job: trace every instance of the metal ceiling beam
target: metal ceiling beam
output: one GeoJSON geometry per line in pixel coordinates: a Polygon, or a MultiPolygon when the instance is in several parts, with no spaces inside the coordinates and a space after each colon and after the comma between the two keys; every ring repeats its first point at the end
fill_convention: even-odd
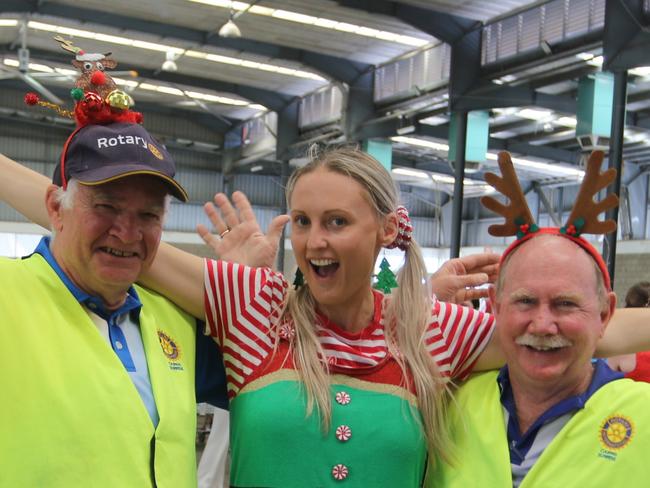
{"type": "MultiPolygon", "coordinates": [[[[491,123],[489,129],[491,134],[502,132],[506,132],[517,131],[521,134],[530,132],[531,127],[537,127],[541,123],[528,119],[519,118],[507,122],[495,123],[491,123]],[[529,129],[522,132],[521,129],[529,129]]],[[[517,135],[513,136],[516,137],[517,135]]]]}
{"type": "Polygon", "coordinates": [[[365,11],[369,13],[387,15],[398,19],[422,31],[450,44],[461,38],[467,32],[480,26],[481,22],[476,20],[437,11],[433,9],[410,5],[394,1],[382,0],[338,0],[337,3],[346,7],[365,11]]]}
{"type": "Polygon", "coordinates": [[[90,9],[77,5],[64,5],[48,1],[34,0],[3,0],[0,4],[0,12],[35,13],[106,26],[115,29],[133,30],[165,38],[186,41],[197,47],[205,45],[236,50],[273,58],[295,61],[312,68],[335,80],[348,83],[370,68],[370,65],[343,58],[275,44],[245,39],[225,38],[206,31],[122,15],[116,13],[90,9]]]}
{"type": "MultiPolygon", "coordinates": [[[[506,140],[490,137],[488,140],[488,148],[497,151],[506,150],[511,152],[544,159],[572,164],[578,164],[580,155],[571,151],[566,151],[547,146],[534,145],[528,144],[511,139],[506,140]]],[[[449,130],[448,125],[433,126],[423,125],[418,125],[416,134],[443,139],[447,139],[449,130]]]]}
{"type": "Polygon", "coordinates": [[[358,78],[354,83],[350,85],[348,90],[344,116],[345,124],[344,131],[347,140],[356,141],[367,139],[363,134],[366,132],[366,127],[362,124],[374,116],[375,108],[373,96],[374,90],[373,82],[374,80],[374,72],[368,72],[363,76],[358,78]]]}
{"type": "MultiPolygon", "coordinates": [[[[513,139],[506,140],[490,137],[488,140],[488,148],[492,150],[505,150],[534,157],[576,165],[579,161],[579,153],[573,151],[569,151],[558,149],[548,146],[527,144],[527,143],[513,139]]],[[[363,138],[388,138],[397,134],[398,123],[397,119],[387,119],[376,123],[372,123],[363,125],[362,129],[363,138]]],[[[434,126],[423,124],[416,124],[414,132],[407,134],[409,136],[424,136],[447,140],[449,135],[449,124],[445,124],[434,126]]]]}
{"type": "Polygon", "coordinates": [[[383,119],[367,120],[357,128],[357,135],[360,139],[379,138],[388,138],[397,135],[398,122],[397,118],[383,119]]]}
{"type": "Polygon", "coordinates": [[[291,147],[299,138],[298,116],[299,108],[299,104],[297,101],[288,105],[282,110],[278,114],[276,145],[276,157],[284,162],[282,164],[288,164],[288,161],[293,155],[291,147]]]}
{"type": "Polygon", "coordinates": [[[514,153],[524,154],[524,155],[561,162],[573,165],[577,165],[580,160],[580,152],[563,150],[549,146],[528,144],[514,140],[505,140],[489,138],[488,148],[495,150],[505,150],[514,153]]]}
{"type": "Polygon", "coordinates": [[[134,69],[144,78],[163,81],[169,83],[212,90],[220,92],[224,92],[239,95],[250,101],[263,105],[271,110],[276,111],[280,110],[292,101],[295,97],[290,96],[267,90],[249,86],[216,80],[194,77],[176,73],[148,69],[135,66],[129,66],[128,69],[134,69]]]}
{"type": "Polygon", "coordinates": [[[524,140],[533,141],[538,144],[545,144],[545,140],[560,140],[563,138],[567,137],[575,140],[575,133],[572,129],[571,135],[566,135],[566,133],[570,128],[562,126],[556,126],[552,125],[549,130],[544,129],[544,126],[534,121],[528,120],[528,131],[522,131],[515,135],[509,138],[522,141],[524,140]]]}
{"type": "Polygon", "coordinates": [[[578,79],[596,72],[600,71],[599,67],[586,64],[582,61],[578,61],[565,68],[558,70],[551,69],[540,76],[539,74],[532,75],[528,81],[531,88],[536,89],[541,87],[545,87],[559,83],[578,79]]]}
{"type": "Polygon", "coordinates": [[[645,113],[635,112],[631,112],[633,113],[627,112],[627,120],[635,127],[647,129],[650,129],[650,113],[646,112],[645,113]]]}
{"type": "Polygon", "coordinates": [[[455,100],[455,107],[459,109],[478,110],[516,106],[524,106],[528,105],[541,107],[560,112],[576,113],[577,107],[576,99],[570,96],[562,95],[551,95],[539,92],[529,85],[509,86],[497,85],[492,83],[481,86],[463,94],[459,94],[455,100]]]}
{"type": "Polygon", "coordinates": [[[544,145],[561,143],[563,141],[570,141],[569,145],[578,144],[575,136],[575,132],[568,128],[565,128],[560,130],[556,130],[549,133],[543,132],[521,134],[514,139],[519,142],[529,142],[533,141],[539,144],[546,144],[544,145]],[[568,132],[565,135],[564,132],[568,132]]]}
{"type": "Polygon", "coordinates": [[[647,23],[644,19],[643,0],[607,0],[605,7],[605,21],[603,51],[604,59],[603,69],[611,71],[618,71],[646,65],[648,61],[648,45],[650,45],[650,34],[647,23]]]}
{"type": "MultiPolygon", "coordinates": [[[[481,76],[481,32],[479,29],[466,33],[451,44],[450,76],[449,83],[449,106],[452,111],[468,111],[473,110],[472,105],[482,105],[483,99],[474,97],[471,93],[480,84],[481,76]]],[[[486,106],[491,107],[496,101],[490,101],[486,106]]]]}

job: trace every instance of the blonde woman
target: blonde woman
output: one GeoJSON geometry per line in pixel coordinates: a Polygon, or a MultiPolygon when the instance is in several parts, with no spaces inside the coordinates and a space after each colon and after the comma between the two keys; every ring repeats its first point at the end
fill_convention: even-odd
{"type": "MultiPolygon", "coordinates": [[[[224,353],[231,400],[232,486],[332,486],[344,481],[349,486],[421,486],[429,460],[447,454],[450,444],[445,424],[449,380],[463,378],[473,369],[495,368],[503,362],[497,344],[490,340],[494,326],[492,316],[434,299],[423,284],[426,274],[418,244],[410,237],[408,214],[398,206],[397,192],[389,174],[375,159],[359,151],[340,149],[322,155],[292,174],[287,190],[292,246],[305,283],[294,290],[285,277],[267,268],[253,268],[225,261],[203,260],[163,245],[145,281],[194,315],[207,317],[208,330],[224,353]],[[370,288],[374,264],[382,248],[396,245],[405,251],[405,263],[398,276],[399,287],[387,296],[370,288]]],[[[223,221],[211,210],[218,232],[232,243],[247,243],[239,259],[263,265],[275,251],[273,243],[287,218],[277,217],[268,236],[256,230],[251,208],[241,193],[234,196],[242,222],[222,194],[216,200],[223,213],[223,221]]],[[[13,186],[0,182],[0,196],[20,211],[42,223],[38,208],[28,197],[40,184],[28,171],[0,157],[0,167],[17,181],[13,186]]],[[[203,229],[203,234],[218,252],[222,243],[203,229]]],[[[627,344],[610,340],[612,351],[630,350],[627,344]]]]}

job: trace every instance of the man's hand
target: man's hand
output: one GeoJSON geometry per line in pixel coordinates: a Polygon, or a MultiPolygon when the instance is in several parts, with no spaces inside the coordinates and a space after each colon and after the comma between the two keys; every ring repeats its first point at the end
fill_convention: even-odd
{"type": "Polygon", "coordinates": [[[476,287],[494,282],[496,278],[500,256],[494,253],[480,253],[446,261],[430,278],[432,290],[439,300],[454,303],[461,303],[488,296],[487,288],[476,288],[476,287]]]}
{"type": "Polygon", "coordinates": [[[278,250],[279,241],[283,228],[289,220],[289,215],[281,215],[274,218],[270,224],[266,234],[262,232],[251,207],[250,203],[244,193],[237,191],[232,194],[233,206],[225,194],[217,193],[214,198],[214,204],[209,202],[204,205],[204,209],[218,234],[214,235],[202,224],[197,225],[197,231],[206,244],[212,248],[220,259],[243,264],[253,267],[273,267],[278,250]]]}

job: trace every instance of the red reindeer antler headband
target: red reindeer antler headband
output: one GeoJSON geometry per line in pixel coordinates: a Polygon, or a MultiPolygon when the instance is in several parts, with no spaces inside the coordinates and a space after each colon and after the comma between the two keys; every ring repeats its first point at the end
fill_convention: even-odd
{"type": "Polygon", "coordinates": [[[498,161],[502,176],[491,173],[485,173],[485,180],[498,191],[509,199],[509,204],[504,204],[489,195],[480,200],[485,207],[505,217],[505,224],[490,225],[488,231],[491,235],[503,237],[516,235],[517,239],[504,252],[501,258],[501,263],[520,245],[537,235],[543,234],[563,236],[573,241],[588,253],[596,262],[604,278],[607,290],[611,290],[611,281],[607,267],[600,253],[587,241],[580,236],[584,233],[595,234],[605,234],[616,230],[616,222],[611,219],[603,221],[598,220],[599,214],[618,205],[618,197],[612,193],[600,202],[595,202],[593,198],[601,190],[609,185],[616,178],[616,170],[611,168],[601,173],[601,168],[604,157],[603,151],[594,151],[589,157],[585,170],[585,175],[571,213],[564,226],[560,228],[553,227],[541,228],[535,223],[517,176],[509,152],[499,152],[498,161]]]}

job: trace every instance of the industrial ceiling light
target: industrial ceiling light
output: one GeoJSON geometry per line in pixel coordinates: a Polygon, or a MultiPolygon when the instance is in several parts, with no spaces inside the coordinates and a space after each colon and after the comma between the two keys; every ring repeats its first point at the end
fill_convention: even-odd
{"type": "Polygon", "coordinates": [[[168,72],[175,72],[179,69],[175,61],[179,57],[174,51],[170,50],[166,52],[166,59],[163,63],[161,67],[162,70],[168,72]]]}
{"type": "Polygon", "coordinates": [[[241,38],[241,31],[231,18],[220,28],[218,32],[219,36],[227,38],[241,38]]]}
{"type": "Polygon", "coordinates": [[[230,12],[229,19],[218,31],[218,35],[225,38],[241,38],[241,32],[237,25],[234,23],[234,19],[235,11],[233,7],[231,1],[231,8],[230,12]]]}

